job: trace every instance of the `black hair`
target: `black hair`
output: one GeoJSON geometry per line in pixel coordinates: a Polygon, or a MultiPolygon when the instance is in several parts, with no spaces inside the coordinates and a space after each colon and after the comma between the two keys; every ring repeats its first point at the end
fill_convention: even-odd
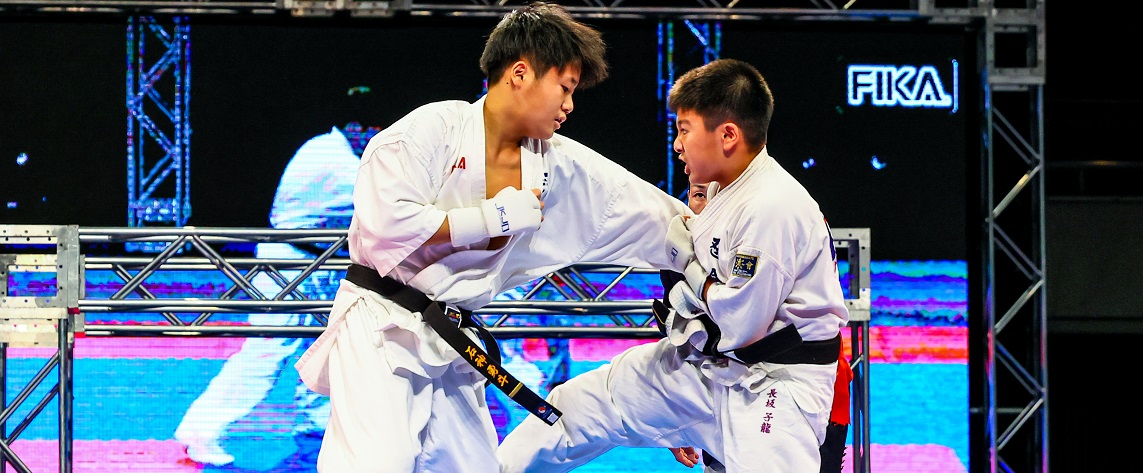
{"type": "Polygon", "coordinates": [[[744,139],[748,144],[760,148],[766,144],[769,125],[773,111],[774,102],[769,86],[759,71],[748,63],[733,59],[719,59],[687,72],[676,81],[669,94],[668,106],[671,111],[690,110],[702,117],[707,131],[713,131],[719,124],[730,121],[736,123],[743,131],[744,139]]]}
{"type": "Polygon", "coordinates": [[[535,2],[525,7],[512,11],[504,16],[490,34],[480,60],[480,65],[490,82],[498,80],[515,61],[525,57],[531,64],[537,77],[541,77],[554,66],[562,70],[571,65],[580,68],[579,88],[586,88],[602,82],[608,75],[608,67],[605,60],[605,45],[598,31],[573,19],[566,9],[559,5],[541,2],[535,2]]]}

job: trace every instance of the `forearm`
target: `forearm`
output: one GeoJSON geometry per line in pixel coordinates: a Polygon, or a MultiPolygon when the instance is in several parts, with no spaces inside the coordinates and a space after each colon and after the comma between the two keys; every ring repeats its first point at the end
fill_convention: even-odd
{"type": "Polygon", "coordinates": [[[721,351],[739,348],[763,336],[772,323],[783,300],[781,296],[787,283],[773,274],[765,274],[759,273],[743,286],[737,287],[721,283],[708,284],[703,301],[713,322],[723,330],[717,348],[721,351]]]}
{"type": "Polygon", "coordinates": [[[451,236],[449,223],[447,218],[445,218],[437,230],[421,245],[423,246],[436,245],[451,242],[451,236]]]}

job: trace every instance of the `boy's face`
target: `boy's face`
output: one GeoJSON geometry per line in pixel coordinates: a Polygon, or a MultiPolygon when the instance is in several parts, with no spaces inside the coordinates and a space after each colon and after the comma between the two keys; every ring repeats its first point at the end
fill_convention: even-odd
{"type": "Polygon", "coordinates": [[[545,139],[551,138],[572,111],[573,107],[572,95],[580,80],[580,68],[568,65],[563,71],[555,66],[538,78],[529,70],[524,76],[524,85],[521,90],[520,111],[526,136],[534,138],[545,139]]]}
{"type": "Polygon", "coordinates": [[[684,172],[688,175],[691,182],[708,182],[716,180],[722,171],[721,166],[727,161],[724,156],[723,142],[718,127],[713,131],[707,131],[701,116],[691,110],[682,109],[677,112],[676,119],[677,135],[673,144],[675,152],[679,153],[679,159],[685,163],[684,172]]]}

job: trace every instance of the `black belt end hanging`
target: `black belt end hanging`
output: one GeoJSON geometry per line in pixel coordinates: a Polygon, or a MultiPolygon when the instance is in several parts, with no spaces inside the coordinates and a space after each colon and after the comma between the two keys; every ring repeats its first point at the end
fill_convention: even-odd
{"type": "Polygon", "coordinates": [[[474,320],[472,314],[430,299],[419,291],[390,278],[381,276],[373,269],[352,263],[348,268],[346,279],[364,288],[376,292],[412,312],[420,312],[424,321],[471,365],[487,379],[488,383],[495,386],[520,405],[549,425],[553,425],[563,415],[560,411],[518,380],[501,366],[499,348],[496,341],[486,329],[474,320]],[[470,327],[475,329],[488,350],[475,343],[462,329],[470,327]]]}
{"type": "MultiPolygon", "coordinates": [[[[463,321],[462,312],[438,302],[432,304],[422,312],[423,319],[444,339],[465,358],[467,362],[484,376],[490,384],[496,387],[517,403],[549,425],[553,425],[563,415],[560,411],[522,383],[504,368],[500,364],[499,356],[492,356],[459,329],[458,321],[463,321]]],[[[494,339],[488,338],[483,341],[493,349],[498,348],[494,339]]]]}

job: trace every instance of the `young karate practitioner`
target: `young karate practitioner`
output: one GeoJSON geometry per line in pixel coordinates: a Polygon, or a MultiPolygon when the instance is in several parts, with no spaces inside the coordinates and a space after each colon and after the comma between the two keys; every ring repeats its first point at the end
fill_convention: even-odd
{"type": "MultiPolygon", "coordinates": [[[[852,371],[842,346],[839,354],[832,407],[824,443],[819,448],[822,460],[819,473],[834,473],[842,471],[848,427],[850,422],[850,396],[849,385],[853,377],[852,371]]],[[[689,447],[670,448],[677,462],[689,468],[703,463],[707,472],[724,471],[724,467],[708,455],[705,459],[701,452],[689,447]]],[[[717,192],[719,185],[712,185],[691,183],[688,192],[688,207],[697,215],[705,208],[708,198],[717,192]]],[[[684,280],[682,275],[673,271],[665,270],[661,272],[662,284],[667,292],[676,284],[684,280]]],[[[664,321],[670,315],[670,308],[661,302],[656,300],[655,316],[664,321]]],[[[665,331],[665,325],[660,329],[665,331]]]]}
{"type": "Polygon", "coordinates": [[[674,145],[692,182],[717,182],[719,187],[699,216],[675,218],[668,232],[666,251],[685,278],[668,293],[673,309],[665,320],[667,338],[634,347],[615,357],[610,364],[575,377],[552,391],[548,399],[566,413],[552,429],[529,417],[506,437],[498,451],[504,473],[569,471],[617,446],[674,448],[690,446],[703,450],[730,472],[749,471],[806,473],[820,470],[819,446],[824,440],[832,404],[841,330],[848,320],[829,229],[818,206],[806,190],[767,153],[766,142],[773,101],[768,85],[757,70],[742,61],[721,59],[688,72],[674,84],[668,104],[677,114],[678,134],[674,145]]]}
{"type": "Polygon", "coordinates": [[[496,344],[473,322],[470,310],[481,308],[501,292],[576,262],[603,262],[657,269],[673,267],[662,249],[662,238],[675,215],[692,215],[683,203],[579,143],[554,133],[573,110],[572,93],[606,78],[605,46],[598,32],[576,21],[560,6],[538,3],[507,13],[491,33],[479,63],[489,82],[488,93],[474,103],[455,101],[431,103],[413,111],[372,138],[362,156],[353,198],[354,211],[349,231],[350,266],[336,296],[326,329],[296,365],[308,387],[330,396],[332,409],[317,463],[321,473],[404,472],[490,473],[499,470],[495,450],[498,438],[484,398],[486,382],[503,390],[545,422],[556,422],[562,408],[548,404],[505,372],[496,360],[496,344]]]}

